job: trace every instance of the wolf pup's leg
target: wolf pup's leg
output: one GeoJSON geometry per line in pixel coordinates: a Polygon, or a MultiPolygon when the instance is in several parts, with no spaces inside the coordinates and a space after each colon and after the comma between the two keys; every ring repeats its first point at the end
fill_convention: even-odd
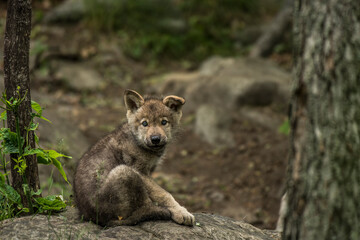
{"type": "Polygon", "coordinates": [[[149,177],[141,175],[142,180],[145,184],[145,187],[148,193],[151,200],[158,203],[160,205],[158,206],[163,206],[170,210],[171,215],[171,219],[175,221],[176,223],[185,225],[192,226],[195,224],[195,217],[190,213],[175,200],[172,195],[163,189],[158,185],[154,182],[154,180],[149,177]]]}
{"type": "Polygon", "coordinates": [[[145,220],[170,220],[171,216],[169,210],[157,206],[152,203],[144,186],[143,181],[137,172],[136,172],[131,168],[125,165],[121,165],[111,170],[97,193],[97,218],[102,225],[112,226],[117,225],[134,225],[145,220]]]}

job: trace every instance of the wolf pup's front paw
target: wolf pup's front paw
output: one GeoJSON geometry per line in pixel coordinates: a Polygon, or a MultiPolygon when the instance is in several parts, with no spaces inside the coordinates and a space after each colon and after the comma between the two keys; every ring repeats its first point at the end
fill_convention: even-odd
{"type": "Polygon", "coordinates": [[[179,224],[190,226],[193,226],[195,223],[195,218],[192,214],[188,212],[186,208],[180,206],[178,207],[170,208],[171,216],[174,221],[179,224]]]}

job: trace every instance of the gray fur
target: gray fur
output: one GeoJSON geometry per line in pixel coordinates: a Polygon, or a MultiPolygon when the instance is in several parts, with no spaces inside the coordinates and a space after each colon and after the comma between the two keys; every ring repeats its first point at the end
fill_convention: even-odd
{"type": "Polygon", "coordinates": [[[179,224],[194,225],[194,217],[184,208],[179,205],[170,194],[157,185],[150,176],[163,156],[167,145],[171,140],[177,128],[181,115],[181,107],[186,100],[175,96],[168,96],[164,100],[156,98],[142,98],[136,91],[126,90],[125,95],[125,102],[128,110],[127,115],[128,121],[119,128],[101,139],[85,153],[78,163],[75,175],[74,183],[75,201],[84,220],[90,220],[102,226],[125,225],[134,225],[141,221],[154,219],[173,220],[179,224]],[[155,145],[151,138],[156,135],[160,140],[155,145]],[[146,120],[149,125],[145,127],[142,122],[146,120]],[[165,125],[161,123],[165,118],[167,122],[165,125]]]}

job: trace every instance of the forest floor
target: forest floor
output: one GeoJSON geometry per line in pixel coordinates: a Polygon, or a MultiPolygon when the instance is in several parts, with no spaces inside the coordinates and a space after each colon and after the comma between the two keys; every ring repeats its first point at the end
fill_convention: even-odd
{"type": "Polygon", "coordinates": [[[243,220],[261,228],[275,229],[280,201],[284,184],[286,163],[287,148],[288,144],[285,136],[281,136],[242,117],[238,117],[234,120],[232,128],[235,135],[235,147],[226,149],[217,149],[201,140],[188,128],[170,149],[167,158],[160,171],[172,175],[177,185],[165,187],[174,193],[175,197],[192,211],[197,212],[211,212],[230,217],[243,220]]]}

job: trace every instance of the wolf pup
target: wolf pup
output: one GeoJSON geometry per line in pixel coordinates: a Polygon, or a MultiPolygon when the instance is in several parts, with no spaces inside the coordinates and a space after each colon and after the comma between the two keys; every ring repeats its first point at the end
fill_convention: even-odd
{"type": "Polygon", "coordinates": [[[176,96],[168,96],[164,98],[144,97],[132,90],[126,90],[124,98],[127,111],[127,123],[100,140],[85,153],[79,161],[75,175],[74,184],[75,200],[80,213],[84,220],[90,220],[102,226],[133,225],[146,220],[172,220],[179,224],[193,226],[195,221],[194,216],[176,202],[172,195],[156,184],[150,176],[163,156],[167,145],[171,140],[176,130],[182,115],[181,107],[186,102],[183,98],[176,96]]]}

